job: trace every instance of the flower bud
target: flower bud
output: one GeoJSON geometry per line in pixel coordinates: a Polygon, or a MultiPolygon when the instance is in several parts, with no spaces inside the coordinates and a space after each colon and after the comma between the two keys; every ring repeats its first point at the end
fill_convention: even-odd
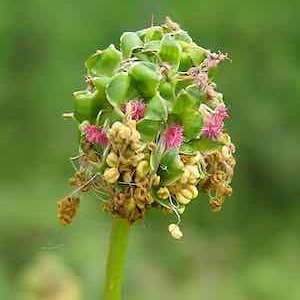
{"type": "Polygon", "coordinates": [[[107,157],[106,160],[107,165],[110,167],[116,167],[118,165],[118,161],[119,161],[118,157],[114,152],[110,152],[107,157]]]}
{"type": "Polygon", "coordinates": [[[175,193],[177,194],[175,195],[177,200],[180,204],[184,204],[184,205],[188,204],[191,200],[191,198],[187,198],[184,196],[183,195],[180,191],[179,193],[175,193]]]}
{"type": "Polygon", "coordinates": [[[161,187],[157,192],[158,197],[161,199],[166,199],[170,197],[170,193],[167,187],[161,187]]]}
{"type": "Polygon", "coordinates": [[[103,175],[106,182],[107,181],[109,183],[115,183],[118,179],[120,175],[118,169],[114,167],[110,168],[107,168],[104,173],[103,175]]]}
{"type": "Polygon", "coordinates": [[[178,225],[174,224],[170,224],[168,227],[168,230],[173,238],[177,239],[181,239],[183,236],[183,234],[178,225]]]}
{"type": "Polygon", "coordinates": [[[136,169],[136,175],[138,178],[142,178],[143,177],[149,172],[150,168],[148,161],[144,160],[142,161],[138,164],[138,165],[136,169]]]}

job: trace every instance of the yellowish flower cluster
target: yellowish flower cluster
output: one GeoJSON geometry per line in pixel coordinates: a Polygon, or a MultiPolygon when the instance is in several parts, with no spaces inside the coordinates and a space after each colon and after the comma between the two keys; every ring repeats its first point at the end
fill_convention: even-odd
{"type": "Polygon", "coordinates": [[[108,133],[109,140],[111,144],[111,150],[106,158],[107,167],[104,172],[103,177],[106,182],[112,185],[117,182],[125,185],[122,191],[113,190],[111,200],[104,204],[104,210],[109,211],[113,214],[129,220],[129,222],[133,222],[143,217],[145,213],[147,205],[151,204],[153,200],[149,193],[151,187],[159,184],[160,178],[156,175],[149,175],[150,167],[149,162],[151,147],[147,147],[147,144],[140,143],[140,135],[136,128],[136,122],[132,120],[128,120],[124,123],[116,122],[114,123],[108,133]]]}
{"type": "Polygon", "coordinates": [[[232,189],[230,185],[234,173],[234,169],[236,162],[233,154],[235,151],[235,147],[230,138],[228,134],[224,133],[221,138],[221,139],[224,144],[221,149],[210,154],[205,157],[206,168],[206,172],[208,176],[204,180],[199,183],[199,187],[205,192],[210,194],[212,198],[209,203],[210,206],[213,211],[217,211],[221,210],[223,204],[226,197],[231,196],[232,192],[232,189]]]}

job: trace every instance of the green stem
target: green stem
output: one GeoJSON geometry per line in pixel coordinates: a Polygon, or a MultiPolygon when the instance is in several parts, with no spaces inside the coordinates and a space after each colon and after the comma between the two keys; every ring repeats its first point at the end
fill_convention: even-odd
{"type": "Polygon", "coordinates": [[[128,242],[129,225],[128,220],[112,218],[112,229],[111,233],[109,250],[108,254],[106,270],[106,279],[104,289],[103,300],[120,300],[123,280],[123,275],[128,242]]]}

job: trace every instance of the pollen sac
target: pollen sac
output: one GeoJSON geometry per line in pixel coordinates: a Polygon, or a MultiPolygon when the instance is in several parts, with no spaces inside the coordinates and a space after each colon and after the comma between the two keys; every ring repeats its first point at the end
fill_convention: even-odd
{"type": "Polygon", "coordinates": [[[74,112],[71,119],[78,121],[79,135],[78,154],[70,159],[76,171],[70,182],[74,190],[71,195],[60,201],[58,207],[59,219],[62,224],[69,224],[73,219],[78,207],[80,194],[92,192],[103,202],[102,209],[114,217],[126,219],[131,224],[144,218],[150,209],[158,209],[168,215],[172,214],[179,221],[169,226],[169,232],[176,240],[184,236],[178,226],[187,205],[192,206],[193,202],[207,198],[208,206],[214,211],[220,211],[226,198],[232,195],[231,183],[236,163],[234,156],[236,149],[226,129],[226,123],[230,118],[230,113],[214,80],[219,65],[228,58],[227,54],[214,53],[196,44],[187,32],[182,29],[179,24],[167,18],[164,24],[135,31],[128,31],[121,34],[119,49],[113,44],[102,50],[98,50],[86,60],[86,88],[74,93],[74,112]]]}

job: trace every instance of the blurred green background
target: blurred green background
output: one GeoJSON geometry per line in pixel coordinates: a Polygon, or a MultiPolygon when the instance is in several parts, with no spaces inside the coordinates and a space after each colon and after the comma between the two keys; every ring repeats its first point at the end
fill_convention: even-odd
{"type": "Polygon", "coordinates": [[[228,128],[237,147],[237,168],[233,184],[234,196],[227,201],[223,210],[218,214],[208,211],[207,199],[191,204],[184,216],[183,228],[186,238],[178,243],[170,238],[167,231],[167,221],[161,214],[154,212],[142,223],[137,224],[131,232],[123,299],[186,299],[191,300],[212,299],[265,300],[300,299],[300,279],[299,198],[300,140],[299,136],[300,92],[299,74],[300,62],[299,1],[260,0],[246,1],[231,0],[191,1],[115,1],[99,0],[82,1],[34,0],[12,1],[0,0],[0,139],[1,159],[0,186],[1,190],[0,229],[0,299],[61,300],[100,299],[107,245],[110,228],[110,218],[99,211],[99,200],[84,197],[77,219],[71,227],[61,228],[56,221],[56,201],[68,192],[68,179],[73,171],[67,159],[76,152],[76,131],[73,123],[62,120],[61,114],[72,109],[72,92],[84,87],[84,61],[91,53],[112,43],[118,44],[121,33],[126,30],[136,30],[150,25],[152,13],[157,24],[162,22],[168,14],[185,28],[198,44],[215,51],[221,50],[231,55],[232,63],[224,64],[218,80],[219,88],[224,94],[232,115],[228,128]],[[32,289],[37,297],[31,297],[32,289]]]}

